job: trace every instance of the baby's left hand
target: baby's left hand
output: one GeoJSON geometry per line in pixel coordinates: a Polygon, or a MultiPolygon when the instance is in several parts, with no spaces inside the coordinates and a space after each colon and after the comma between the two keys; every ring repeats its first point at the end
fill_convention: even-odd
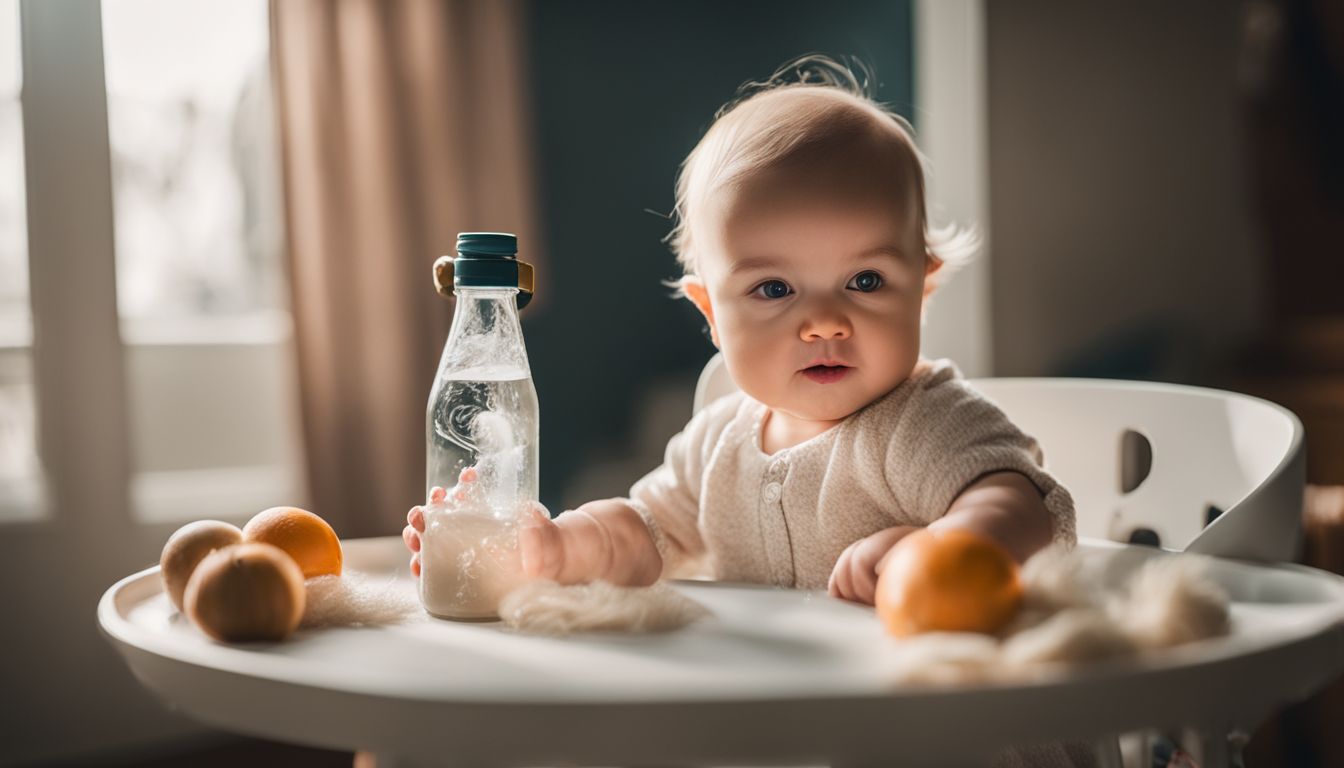
{"type": "Polygon", "coordinates": [[[828,588],[830,595],[843,599],[871,605],[874,601],[877,579],[885,562],[886,556],[900,539],[919,528],[911,526],[896,526],[878,532],[856,542],[845,549],[838,559],[830,578],[828,588]]]}

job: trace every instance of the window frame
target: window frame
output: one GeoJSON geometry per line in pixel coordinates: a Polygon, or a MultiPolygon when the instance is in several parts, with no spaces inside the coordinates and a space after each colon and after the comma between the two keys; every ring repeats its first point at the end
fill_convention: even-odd
{"type": "Polygon", "coordinates": [[[265,506],[277,503],[303,504],[308,499],[299,448],[298,397],[292,352],[293,336],[288,318],[264,317],[259,334],[228,332],[218,337],[153,339],[120,318],[117,303],[115,218],[103,46],[101,0],[20,0],[20,31],[23,79],[21,96],[31,319],[31,360],[38,455],[42,475],[39,507],[33,515],[32,499],[0,499],[0,524],[33,523],[172,526],[205,517],[242,522],[265,506]],[[171,355],[174,348],[230,350],[241,346],[263,351],[253,358],[290,361],[284,372],[286,431],[290,445],[284,461],[245,467],[214,467],[175,471],[134,471],[129,352],[171,355]]]}

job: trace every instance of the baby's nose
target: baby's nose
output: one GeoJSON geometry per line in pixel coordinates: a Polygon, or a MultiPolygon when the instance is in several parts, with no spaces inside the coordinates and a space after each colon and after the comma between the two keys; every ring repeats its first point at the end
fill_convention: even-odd
{"type": "Polygon", "coordinates": [[[852,333],[852,325],[844,314],[836,312],[814,311],[808,315],[801,328],[801,336],[804,341],[847,339],[852,333]]]}

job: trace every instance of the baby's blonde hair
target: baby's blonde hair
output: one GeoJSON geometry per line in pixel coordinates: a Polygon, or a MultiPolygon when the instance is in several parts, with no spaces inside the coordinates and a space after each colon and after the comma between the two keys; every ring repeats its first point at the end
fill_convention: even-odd
{"type": "Polygon", "coordinates": [[[757,173],[777,167],[802,150],[830,147],[876,129],[892,139],[900,155],[907,159],[907,198],[913,205],[912,220],[925,253],[942,266],[925,284],[926,299],[938,283],[970,259],[979,244],[977,235],[952,225],[940,228],[930,226],[926,208],[924,177],[927,161],[914,144],[912,126],[888,106],[875,101],[871,94],[872,72],[859,61],[849,65],[823,55],[810,54],[785,63],[767,81],[745,83],[737,97],[719,109],[711,126],[682,164],[676,185],[675,226],[666,239],[681,265],[684,276],[668,284],[684,296],[684,286],[699,275],[699,257],[692,224],[707,198],[715,191],[757,173]],[[798,97],[780,101],[779,95],[798,97]]]}

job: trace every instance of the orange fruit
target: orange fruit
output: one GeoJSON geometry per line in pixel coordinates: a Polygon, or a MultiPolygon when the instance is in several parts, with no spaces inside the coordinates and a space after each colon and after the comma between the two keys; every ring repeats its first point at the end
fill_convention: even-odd
{"type": "Polygon", "coordinates": [[[875,598],[877,614],[890,634],[902,637],[929,631],[948,631],[994,633],[1014,617],[1022,601],[1023,589],[1017,564],[1010,554],[994,541],[968,531],[955,529],[936,532],[925,529],[910,534],[898,542],[889,556],[878,581],[875,598]]]}
{"type": "Polygon", "coordinates": [[[343,559],[340,543],[334,531],[322,518],[308,511],[293,507],[273,507],[257,514],[243,528],[243,541],[266,543],[278,547],[289,555],[299,566],[305,579],[323,575],[340,575],[343,559]]]}

